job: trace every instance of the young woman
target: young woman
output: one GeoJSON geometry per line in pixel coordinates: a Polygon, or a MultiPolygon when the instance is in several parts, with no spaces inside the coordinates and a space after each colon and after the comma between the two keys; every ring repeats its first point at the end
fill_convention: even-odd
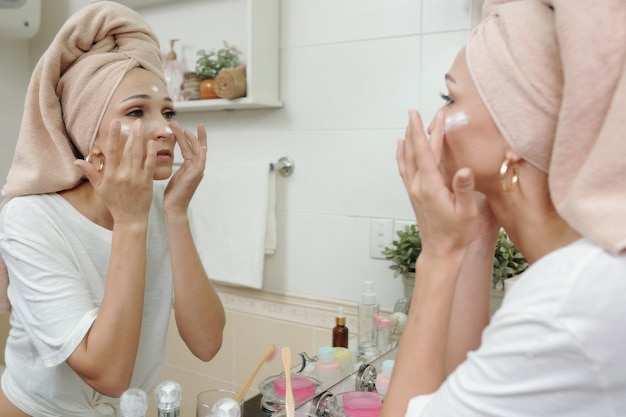
{"type": "Polygon", "coordinates": [[[390,385],[381,416],[626,416],[626,264],[626,170],[624,133],[626,105],[625,64],[626,4],[615,0],[585,5],[564,1],[520,0],[485,4],[489,16],[479,24],[445,76],[448,90],[445,103],[429,127],[427,139],[418,113],[411,110],[406,137],[398,143],[398,167],[421,229],[424,246],[416,264],[416,283],[408,321],[400,344],[390,385]],[[489,323],[488,304],[494,245],[501,226],[532,265],[518,280],[489,323]]]}
{"type": "Polygon", "coordinates": [[[13,166],[3,191],[6,201],[0,214],[0,249],[9,274],[8,294],[11,305],[11,329],[5,354],[7,368],[3,375],[0,402],[3,417],[26,416],[115,416],[119,414],[117,398],[131,386],[150,392],[160,373],[172,305],[179,333],[193,354],[208,362],[220,349],[225,319],[222,304],[204,270],[193,242],[187,210],[191,199],[203,175],[206,158],[206,131],[199,125],[197,135],[173,122],[175,111],[164,80],[158,41],[148,26],[135,12],[114,2],[96,2],[69,18],[38,64],[30,84],[13,166]],[[178,145],[185,161],[173,175],[174,146],[178,145]]]}

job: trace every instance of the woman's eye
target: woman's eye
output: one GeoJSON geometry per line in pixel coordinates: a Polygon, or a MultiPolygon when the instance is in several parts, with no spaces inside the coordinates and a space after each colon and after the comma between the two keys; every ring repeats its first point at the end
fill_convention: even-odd
{"type": "Polygon", "coordinates": [[[163,117],[168,120],[173,120],[175,117],[177,113],[176,111],[170,110],[171,111],[167,111],[163,112],[163,117]]]}
{"type": "Polygon", "coordinates": [[[449,95],[442,93],[440,93],[440,97],[446,102],[446,105],[449,105],[453,103],[454,102],[449,95]]]}
{"type": "Polygon", "coordinates": [[[139,109],[134,109],[136,110],[132,110],[125,114],[128,117],[138,118],[143,116],[143,111],[139,109]]]}

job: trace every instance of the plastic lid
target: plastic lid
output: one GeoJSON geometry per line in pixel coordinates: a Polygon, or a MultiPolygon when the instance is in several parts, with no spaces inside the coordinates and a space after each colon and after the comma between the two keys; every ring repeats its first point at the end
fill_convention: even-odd
{"type": "Polygon", "coordinates": [[[382,406],[382,402],[380,394],[373,392],[362,392],[357,391],[353,392],[348,392],[343,394],[343,410],[345,415],[351,417],[378,417],[382,406]]]}
{"type": "Polygon", "coordinates": [[[382,373],[389,377],[391,376],[395,362],[394,360],[384,360],[382,364],[382,373]]]}
{"type": "MultiPolygon", "coordinates": [[[[313,381],[305,375],[297,374],[291,374],[291,379],[292,391],[294,396],[294,400],[299,401],[307,400],[315,396],[315,387],[313,381]]],[[[274,378],[272,382],[275,393],[280,397],[284,397],[286,392],[286,381],[284,376],[274,378]]]]}
{"type": "Polygon", "coordinates": [[[361,296],[361,300],[362,304],[372,305],[377,303],[376,298],[376,294],[373,290],[373,281],[365,281],[365,290],[362,294],[361,296]]]}
{"type": "Polygon", "coordinates": [[[336,360],[341,361],[347,360],[351,360],[351,353],[349,349],[342,347],[334,347],[334,356],[336,360]]]}
{"type": "Polygon", "coordinates": [[[182,388],[176,381],[167,380],[160,383],[155,392],[157,407],[160,410],[171,411],[180,408],[182,397],[182,388]]]}
{"type": "Polygon", "coordinates": [[[138,388],[130,388],[123,393],[120,399],[120,409],[122,417],[145,417],[148,405],[147,402],[147,396],[145,392],[138,388]]]}
{"type": "Polygon", "coordinates": [[[333,362],[335,358],[335,351],[333,347],[325,346],[321,346],[323,347],[319,347],[317,351],[318,361],[323,362],[333,362]]]}

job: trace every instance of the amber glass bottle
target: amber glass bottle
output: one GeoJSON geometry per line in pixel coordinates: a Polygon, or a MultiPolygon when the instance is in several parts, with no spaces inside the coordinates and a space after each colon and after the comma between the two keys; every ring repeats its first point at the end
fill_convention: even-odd
{"type": "Polygon", "coordinates": [[[332,347],[341,347],[348,348],[349,329],[346,326],[346,319],[342,307],[339,307],[336,319],[336,325],[332,331],[332,347]]]}

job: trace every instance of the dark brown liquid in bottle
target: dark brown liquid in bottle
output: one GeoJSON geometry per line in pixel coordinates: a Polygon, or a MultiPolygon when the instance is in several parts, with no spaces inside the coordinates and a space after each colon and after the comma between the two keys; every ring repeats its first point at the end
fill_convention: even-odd
{"type": "Polygon", "coordinates": [[[332,331],[332,347],[341,347],[348,348],[348,344],[349,332],[348,328],[345,326],[345,317],[336,317],[336,325],[332,331]]]}

